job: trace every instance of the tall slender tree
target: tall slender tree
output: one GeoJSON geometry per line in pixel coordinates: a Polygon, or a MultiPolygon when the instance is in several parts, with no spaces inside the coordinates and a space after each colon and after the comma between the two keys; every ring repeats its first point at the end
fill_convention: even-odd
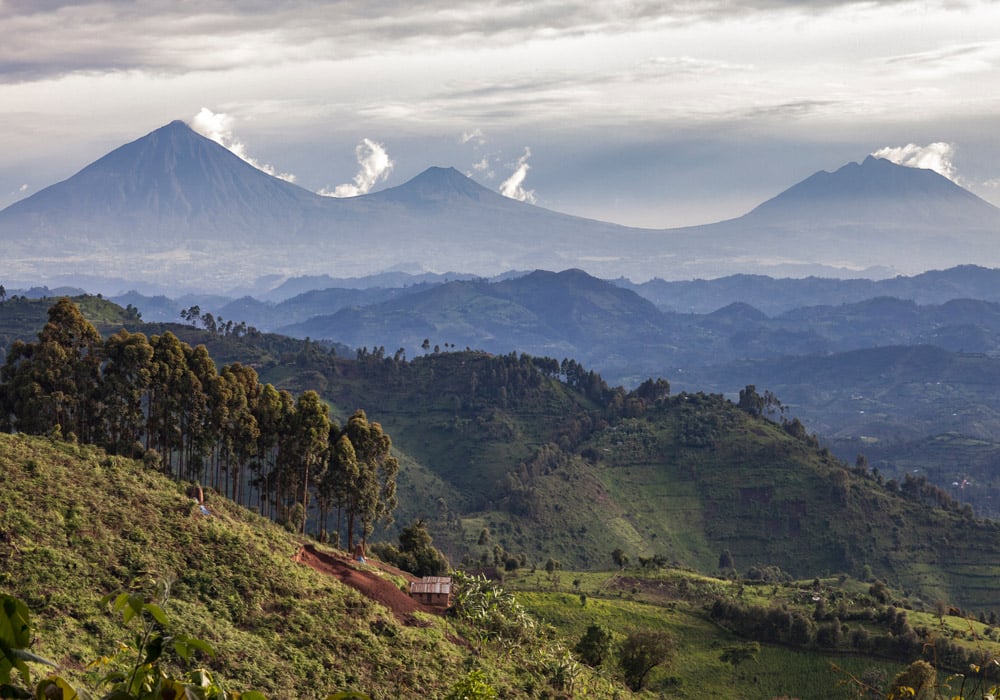
{"type": "MultiPolygon", "coordinates": [[[[358,465],[358,477],[352,490],[354,513],[364,526],[361,534],[363,543],[367,542],[367,536],[372,532],[375,523],[381,521],[387,524],[392,523],[392,515],[397,505],[396,484],[399,467],[398,462],[391,452],[391,440],[378,422],[369,422],[364,411],[359,409],[349,419],[344,430],[356,453],[358,465]]],[[[353,533],[348,531],[349,548],[353,540],[353,533]]]]}
{"type": "Polygon", "coordinates": [[[138,456],[136,447],[142,435],[144,420],[143,403],[151,381],[153,349],[145,335],[122,330],[106,339],[104,346],[105,362],[101,377],[102,442],[109,451],[132,457],[138,456]]]}
{"type": "MultiPolygon", "coordinates": [[[[295,417],[292,424],[295,441],[296,456],[301,470],[300,486],[301,502],[304,513],[308,517],[309,491],[312,484],[311,479],[322,480],[326,459],[331,425],[328,406],[323,402],[315,391],[309,390],[301,395],[296,403],[295,417]]],[[[302,519],[301,532],[304,533],[307,517],[302,519]]]]}

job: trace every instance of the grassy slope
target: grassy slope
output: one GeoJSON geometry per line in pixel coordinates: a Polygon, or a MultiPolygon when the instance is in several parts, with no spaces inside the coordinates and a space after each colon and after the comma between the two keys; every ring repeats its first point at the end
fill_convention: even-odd
{"type": "MultiPolygon", "coordinates": [[[[530,612],[557,628],[568,640],[579,639],[588,625],[597,624],[612,630],[618,640],[635,629],[661,629],[674,637],[678,648],[670,662],[653,670],[648,685],[651,691],[665,693],[664,697],[795,698],[802,700],[835,700],[859,697],[856,689],[849,677],[882,677],[881,688],[906,666],[906,662],[868,657],[846,649],[839,652],[806,651],[764,643],[755,661],[745,663],[736,669],[720,660],[721,651],[746,641],[711,623],[703,606],[715,596],[766,606],[780,606],[812,615],[811,583],[803,582],[781,586],[778,594],[772,585],[751,586],[674,570],[650,574],[632,571],[621,574],[562,574],[559,590],[551,591],[543,575],[522,574],[509,579],[509,585],[523,590],[518,596],[530,612]],[[567,581],[575,578],[581,584],[572,594],[567,581]],[[581,604],[577,589],[587,595],[585,604],[581,604]],[[677,596],[678,583],[689,593],[677,596]]],[[[966,648],[996,655],[1000,649],[995,632],[980,623],[955,616],[945,616],[943,623],[932,614],[908,611],[910,623],[930,629],[930,638],[950,639],[966,648]]],[[[840,583],[833,579],[823,581],[824,594],[858,588],[859,582],[850,580],[840,583]]],[[[885,626],[879,623],[850,621],[848,629],[866,628],[871,634],[885,634],[885,626]]],[[[605,662],[605,672],[613,671],[614,662],[605,662]]]]}
{"type": "MultiPolygon", "coordinates": [[[[218,656],[205,662],[236,688],[259,688],[274,698],[317,697],[327,690],[353,687],[372,693],[375,698],[438,697],[474,663],[511,697],[535,697],[545,685],[531,684],[519,670],[533,663],[514,652],[497,657],[489,648],[475,650],[450,642],[446,636],[464,632],[445,619],[427,618],[428,627],[402,627],[385,609],[339,583],[292,562],[299,541],[274,525],[220,498],[209,498],[212,517],[201,516],[179,486],[126,460],[108,458],[98,450],[34,437],[0,435],[0,455],[5,487],[0,493],[0,527],[13,543],[0,546],[0,585],[29,604],[37,627],[34,651],[59,661],[63,673],[85,685],[85,663],[111,652],[116,639],[127,641],[128,635],[96,606],[101,596],[129,585],[148,591],[153,579],[172,578],[172,597],[166,609],[178,630],[209,640],[218,656]]],[[[846,677],[831,671],[831,662],[857,675],[874,667],[890,678],[902,664],[855,657],[800,652],[765,645],[757,661],[734,671],[718,660],[723,648],[742,641],[709,621],[703,609],[716,596],[740,598],[748,602],[795,605],[810,584],[789,587],[776,596],[771,586],[745,586],[684,571],[633,572],[562,574],[558,590],[552,592],[545,573],[525,573],[508,581],[513,587],[532,589],[518,595],[531,613],[554,626],[554,637],[571,647],[590,623],[612,627],[618,640],[634,629],[664,629],[679,641],[675,658],[650,676],[650,693],[695,697],[776,697],[783,694],[804,698],[852,697],[836,685],[846,677]],[[580,605],[578,592],[588,593],[587,605],[580,605]]],[[[618,674],[611,663],[598,676],[582,673],[575,689],[597,688],[595,698],[608,696],[607,678],[618,674]]],[[[972,624],[976,637],[986,636],[982,625],[949,617],[947,624],[959,635],[972,624]]],[[[937,625],[929,616],[910,612],[914,624],[937,625]]],[[[859,585],[849,581],[839,585],[852,591],[859,585]]],[[[630,696],[618,685],[619,698],[630,696]]]]}
{"type": "Polygon", "coordinates": [[[608,565],[611,550],[621,546],[631,557],[655,555],[712,572],[723,548],[731,550],[741,571],[752,565],[776,565],[801,577],[843,571],[857,576],[865,566],[927,602],[940,598],[980,610],[995,606],[994,583],[1000,570],[995,526],[898,497],[868,476],[857,475],[771,424],[752,419],[717,397],[674,397],[664,408],[598,428],[587,440],[519,480],[532,499],[531,508],[516,510],[502,485],[547,444],[567,444],[567,436],[588,434],[581,424],[598,422],[601,407],[552,378],[522,374],[514,362],[476,352],[437,353],[399,364],[386,360],[373,367],[315,352],[269,356],[261,378],[300,391],[315,382],[343,420],[358,406],[386,427],[403,459],[399,523],[424,515],[431,522],[436,541],[455,562],[465,556],[491,555],[495,544],[538,563],[551,555],[567,566],[598,568],[608,565]],[[495,533],[487,548],[476,545],[483,526],[495,533]]]}
{"type": "Polygon", "coordinates": [[[234,687],[259,689],[273,697],[318,697],[328,691],[354,687],[380,698],[439,696],[472,665],[481,665],[493,682],[515,697],[524,696],[526,659],[505,656],[502,665],[489,649],[475,651],[445,638],[464,633],[442,618],[425,618],[426,627],[401,626],[389,611],[353,590],[292,561],[299,542],[279,527],[220,498],[210,498],[211,517],[201,516],[179,486],[129,461],[108,457],[94,449],[22,436],[0,435],[0,468],[5,486],[0,492],[0,527],[13,544],[0,544],[0,580],[3,590],[27,601],[37,626],[36,652],[59,661],[67,675],[81,680],[87,663],[114,650],[114,640],[130,637],[97,608],[101,596],[130,586],[149,592],[155,579],[172,579],[172,596],[166,610],[179,630],[206,640],[216,648],[217,658],[206,662],[234,687]]]}

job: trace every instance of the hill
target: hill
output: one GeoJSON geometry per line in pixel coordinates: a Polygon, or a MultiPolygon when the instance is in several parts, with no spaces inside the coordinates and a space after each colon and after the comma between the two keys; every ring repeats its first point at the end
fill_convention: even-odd
{"type": "Polygon", "coordinates": [[[618,547],[634,556],[659,557],[704,571],[714,571],[721,551],[729,549],[744,566],[776,566],[798,577],[837,571],[858,575],[865,567],[925,599],[941,597],[972,607],[989,605],[989,560],[974,545],[997,525],[973,519],[972,511],[927,482],[889,481],[866,469],[851,470],[820,449],[794,422],[785,427],[752,417],[718,395],[680,394],[669,398],[645,388],[630,394],[604,388],[571,366],[557,378],[544,360],[459,352],[431,354],[408,361],[370,357],[357,362],[337,360],[334,371],[320,369],[327,381],[324,393],[336,406],[368,405],[400,448],[455,491],[451,497],[439,494],[418,513],[432,523],[438,540],[453,559],[494,561],[508,555],[534,562],[550,556],[572,567],[601,567],[618,547]]]}
{"type": "MultiPolygon", "coordinates": [[[[130,630],[97,604],[103,595],[124,589],[145,597],[168,582],[169,598],[159,598],[173,634],[195,635],[213,646],[214,656],[199,655],[194,665],[211,668],[216,680],[231,690],[255,688],[271,698],[320,698],[333,689],[354,688],[377,698],[442,697],[464,678],[481,678],[507,697],[571,698],[587,691],[599,697],[647,697],[682,690],[693,696],[791,693],[806,700],[854,697],[854,687],[842,687],[850,674],[882,689],[900,668],[926,651],[942,669],[967,668],[968,660],[996,650],[995,635],[986,623],[920,610],[920,601],[884,587],[844,577],[773,581],[715,578],[649,563],[594,573],[553,570],[543,575],[525,569],[507,574],[517,598],[501,592],[496,598],[531,631],[528,641],[490,641],[489,628],[423,611],[398,588],[405,576],[375,562],[359,567],[336,552],[300,539],[209,491],[204,513],[180,485],[136,463],[86,447],[42,438],[0,435],[0,461],[5,467],[5,488],[0,494],[0,578],[5,592],[26,601],[34,624],[31,651],[58,661],[58,673],[79,688],[94,688],[94,675],[83,666],[98,659],[101,672],[130,667],[132,654],[114,650],[129,643],[130,630]],[[646,690],[633,695],[619,682],[618,645],[636,630],[666,634],[675,646],[669,658],[648,676],[646,690]],[[584,636],[588,625],[599,625],[611,636],[595,672],[566,652],[584,636]],[[746,673],[724,659],[725,650],[747,648],[746,673]]],[[[164,651],[167,672],[179,674],[185,664],[164,651]]]]}
{"type": "Polygon", "coordinates": [[[814,277],[777,279],[763,275],[738,274],[720,278],[679,281],[656,279],[638,284],[622,279],[613,282],[638,293],[653,302],[663,310],[685,313],[708,313],[735,302],[746,303],[770,316],[781,314],[797,308],[817,306],[834,306],[859,302],[878,297],[890,297],[914,301],[921,305],[938,305],[957,299],[971,299],[1000,302],[1000,270],[973,265],[962,265],[947,269],[936,269],[911,276],[898,276],[886,279],[814,277]]]}
{"type": "Polygon", "coordinates": [[[377,698],[440,697],[474,665],[508,697],[535,697],[530,688],[545,686],[550,643],[532,641],[500,651],[487,643],[470,644],[476,630],[460,621],[428,613],[399,590],[405,578],[374,566],[358,567],[312,546],[302,551],[302,542],[283,529],[209,491],[205,515],[180,485],[133,461],[109,456],[96,449],[37,438],[0,434],[0,462],[4,469],[4,488],[0,496],[0,577],[5,592],[23,599],[30,608],[37,637],[31,651],[58,661],[61,673],[86,688],[86,664],[108,654],[113,657],[118,641],[130,638],[99,605],[102,596],[126,589],[151,598],[157,583],[169,585],[170,599],[162,604],[176,630],[203,639],[215,649],[215,656],[197,661],[209,664],[231,688],[255,689],[275,698],[323,697],[331,691],[356,689],[377,698]],[[404,610],[394,605],[397,598],[410,603],[404,610]],[[330,576],[331,566],[350,575],[330,576]]]}
{"type": "MultiPolygon", "coordinates": [[[[426,518],[452,561],[505,560],[508,554],[524,562],[554,558],[574,567],[598,568],[615,548],[711,572],[726,549],[747,566],[775,566],[798,577],[837,571],[858,575],[866,569],[921,596],[939,597],[980,609],[989,605],[985,577],[992,575],[991,555],[971,545],[989,538],[995,524],[974,520],[972,511],[940,488],[921,480],[886,481],[863,465],[851,470],[822,449],[797,420],[774,423],[754,414],[771,409],[766,397],[748,388],[738,407],[718,395],[683,393],[671,396],[666,382],[649,380],[632,391],[609,387],[598,374],[571,360],[477,352],[432,352],[411,360],[376,349],[349,360],[303,342],[296,353],[271,354],[259,367],[260,379],[293,391],[318,390],[341,421],[361,407],[392,436],[406,474],[399,479],[401,523],[426,518]]],[[[220,336],[229,352],[262,352],[251,335],[222,336],[188,328],[197,337],[220,336]]],[[[255,488],[272,477],[263,473],[255,488]]]]}

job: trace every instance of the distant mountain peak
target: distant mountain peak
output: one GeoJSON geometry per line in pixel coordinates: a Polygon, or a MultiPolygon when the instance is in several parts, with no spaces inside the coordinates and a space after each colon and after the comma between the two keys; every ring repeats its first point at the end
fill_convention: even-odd
{"type": "Polygon", "coordinates": [[[378,192],[368,196],[373,199],[398,202],[413,206],[429,206],[466,201],[482,204],[491,203],[514,203],[513,201],[481,185],[453,167],[432,166],[401,185],[378,192]]]}
{"type": "Polygon", "coordinates": [[[754,222],[765,221],[771,224],[807,224],[812,221],[822,220],[830,222],[876,224],[880,222],[895,225],[906,223],[949,225],[971,222],[1000,221],[1000,210],[933,170],[899,165],[889,160],[869,155],[861,163],[851,162],[832,172],[821,170],[752,210],[744,219],[754,222]]]}

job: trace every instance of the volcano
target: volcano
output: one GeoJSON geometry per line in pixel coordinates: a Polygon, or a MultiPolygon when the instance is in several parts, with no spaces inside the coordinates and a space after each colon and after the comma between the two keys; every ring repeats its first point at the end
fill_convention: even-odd
{"type": "Polygon", "coordinates": [[[737,219],[701,226],[663,230],[638,229],[567,215],[501,196],[452,168],[432,167],[400,186],[353,198],[327,198],[262,172],[177,120],[105,155],[76,174],[0,211],[0,242],[4,250],[4,274],[7,281],[71,281],[74,274],[155,281],[167,287],[222,291],[265,275],[312,275],[359,276],[405,265],[441,272],[452,270],[487,276],[512,269],[582,269],[601,277],[685,279],[748,272],[767,274],[791,270],[804,274],[856,270],[880,265],[906,273],[964,263],[1000,266],[1000,210],[932,171],[908,168],[874,158],[813,175],[737,219]]]}

